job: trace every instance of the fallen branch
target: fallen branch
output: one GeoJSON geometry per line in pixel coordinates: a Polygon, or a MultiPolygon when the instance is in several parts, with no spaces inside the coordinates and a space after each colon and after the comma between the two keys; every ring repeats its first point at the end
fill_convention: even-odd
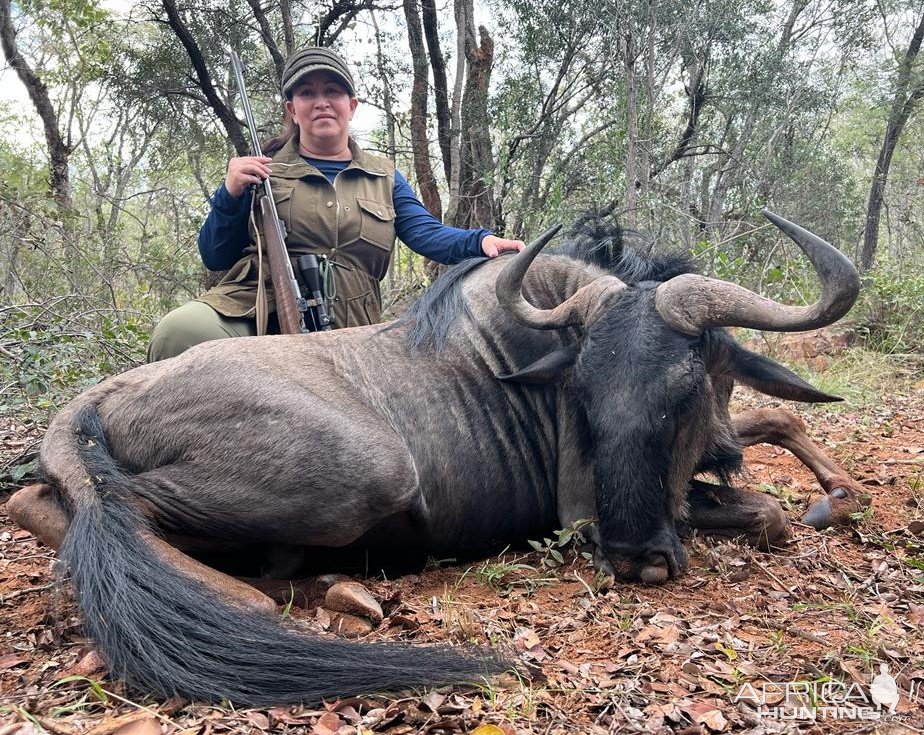
{"type": "Polygon", "coordinates": [[[53,588],[57,584],[53,582],[43,585],[16,590],[4,596],[0,596],[0,606],[20,596],[31,593],[44,591],[53,588]]]}

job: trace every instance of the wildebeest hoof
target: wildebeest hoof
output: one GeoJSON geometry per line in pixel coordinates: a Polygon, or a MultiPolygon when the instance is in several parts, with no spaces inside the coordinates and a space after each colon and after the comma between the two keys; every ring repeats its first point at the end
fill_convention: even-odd
{"type": "Polygon", "coordinates": [[[808,510],[802,518],[802,523],[818,530],[825,529],[831,525],[832,511],[830,498],[826,495],[813,502],[808,510]]]}
{"type": "Polygon", "coordinates": [[[868,496],[863,496],[850,489],[842,487],[834,487],[824,496],[813,502],[802,519],[802,523],[813,527],[819,530],[836,525],[848,525],[854,520],[855,514],[862,511],[869,503],[868,496]]]}
{"type": "Polygon", "coordinates": [[[647,584],[662,584],[678,576],[688,568],[688,558],[686,552],[682,545],[678,544],[678,548],[650,551],[634,561],[633,577],[647,584]]]}
{"type": "Polygon", "coordinates": [[[329,588],[325,596],[324,607],[332,611],[368,619],[373,627],[378,625],[383,619],[384,615],[381,607],[364,586],[358,582],[352,581],[342,581],[336,583],[329,588]]]}
{"type": "Polygon", "coordinates": [[[69,526],[69,520],[65,512],[55,500],[53,488],[47,484],[36,484],[22,488],[7,501],[6,510],[10,517],[19,525],[33,534],[43,543],[53,549],[59,549],[69,526]]]}
{"type": "Polygon", "coordinates": [[[638,577],[643,583],[650,584],[664,584],[672,575],[671,568],[671,564],[668,557],[656,554],[649,554],[639,566],[638,577]]]}

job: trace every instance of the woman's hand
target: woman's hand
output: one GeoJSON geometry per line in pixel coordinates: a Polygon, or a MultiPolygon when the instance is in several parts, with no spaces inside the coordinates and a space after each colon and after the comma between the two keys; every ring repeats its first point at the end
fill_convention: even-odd
{"type": "Polygon", "coordinates": [[[235,198],[239,199],[250,184],[259,184],[270,175],[270,170],[267,165],[272,159],[265,156],[246,156],[233,158],[229,160],[225,181],[225,188],[235,198]]]}
{"type": "Polygon", "coordinates": [[[482,240],[481,245],[482,250],[485,255],[490,258],[494,258],[504,251],[522,251],[525,246],[524,242],[520,240],[503,239],[493,235],[488,235],[482,240]]]}

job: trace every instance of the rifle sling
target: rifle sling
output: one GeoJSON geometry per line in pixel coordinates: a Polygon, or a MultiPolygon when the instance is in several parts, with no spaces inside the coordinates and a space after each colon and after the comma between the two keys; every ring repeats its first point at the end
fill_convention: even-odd
{"type": "Polygon", "coordinates": [[[268,303],[263,273],[263,243],[261,235],[261,231],[256,222],[256,203],[258,198],[256,190],[251,198],[250,220],[256,239],[257,263],[257,292],[255,306],[256,327],[258,336],[266,336],[268,323],[268,303]]]}

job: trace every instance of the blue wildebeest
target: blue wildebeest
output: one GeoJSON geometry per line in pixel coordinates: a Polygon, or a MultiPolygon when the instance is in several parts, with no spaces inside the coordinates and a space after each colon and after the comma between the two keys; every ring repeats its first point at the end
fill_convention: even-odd
{"type": "Polygon", "coordinates": [[[59,549],[77,593],[86,631],[116,674],[156,694],[254,704],[315,701],[323,697],[477,678],[504,665],[490,654],[439,647],[372,645],[307,637],[286,629],[257,609],[263,599],[252,588],[194,561],[162,538],[322,547],[401,545],[453,552],[532,538],[588,517],[596,520],[591,532],[597,566],[621,578],[660,583],[679,574],[688,563],[677,525],[772,539],[784,531],[780,510],[761,495],[722,488],[725,502],[711,503],[695,475],[704,471],[724,479],[741,465],[741,443],[761,435],[760,421],[732,421],[727,410],[733,383],[740,382],[772,396],[805,401],[833,400],[779,365],[740,347],[723,327],[735,325],[781,331],[816,328],[836,321],[852,306],[859,286],[856,270],[834,247],[783,219],[767,215],[805,251],[824,285],[818,303],[803,307],[782,306],[735,285],[665,267],[649,267],[627,258],[594,266],[594,249],[578,244],[567,254],[539,255],[551,232],[514,257],[466,262],[446,272],[400,323],[324,333],[215,341],[198,346],[174,359],[129,370],[85,392],[65,408],[50,425],[40,455],[47,484],[20,491],[9,503],[11,516],[59,549]]]}

